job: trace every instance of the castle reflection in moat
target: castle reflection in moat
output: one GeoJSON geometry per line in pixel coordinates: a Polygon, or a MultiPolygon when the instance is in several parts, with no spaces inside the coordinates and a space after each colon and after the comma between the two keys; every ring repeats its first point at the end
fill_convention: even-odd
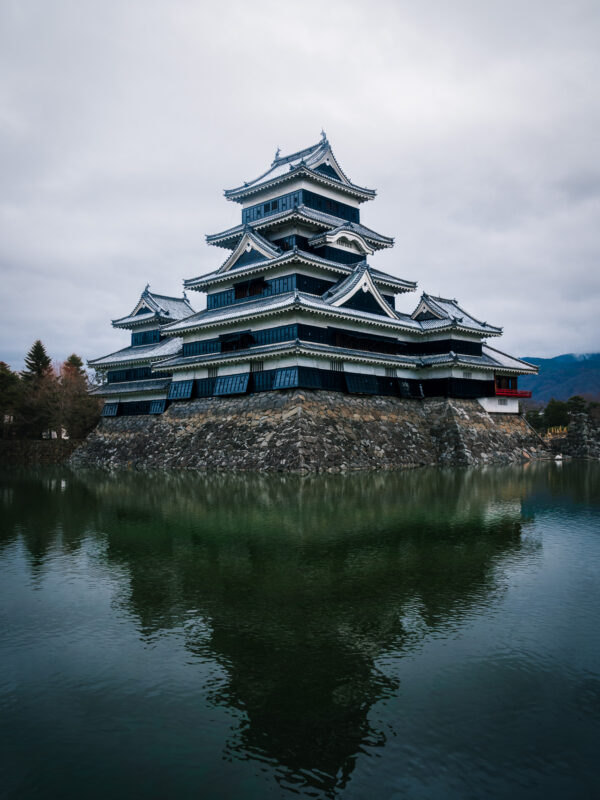
{"type": "Polygon", "coordinates": [[[87,535],[104,539],[104,558],[128,578],[121,600],[143,637],[157,637],[186,622],[188,651],[216,661],[227,677],[212,688],[211,702],[237,710],[241,721],[225,745],[225,755],[270,761],[282,779],[330,793],[344,785],[352,771],[357,752],[383,744],[387,733],[370,720],[373,705],[398,689],[394,679],[376,666],[381,655],[409,653],[432,633],[457,624],[474,606],[493,601],[499,591],[497,571],[507,561],[523,558],[536,544],[522,538],[522,501],[535,489],[537,468],[480,471],[442,471],[319,477],[201,476],[185,474],[88,473],[33,476],[7,490],[4,496],[5,543],[18,535],[25,541],[35,571],[58,535],[63,548],[76,548],[87,535]],[[209,635],[194,633],[193,617],[208,623],[209,635]],[[15,531],[11,517],[29,520],[15,531]]]}

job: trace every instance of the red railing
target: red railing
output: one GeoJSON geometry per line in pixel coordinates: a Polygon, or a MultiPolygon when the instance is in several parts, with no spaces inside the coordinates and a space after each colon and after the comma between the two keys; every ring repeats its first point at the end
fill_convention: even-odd
{"type": "Polygon", "coordinates": [[[533,392],[525,390],[507,389],[503,389],[496,387],[495,394],[496,392],[496,396],[508,397],[519,398],[530,398],[533,392]]]}

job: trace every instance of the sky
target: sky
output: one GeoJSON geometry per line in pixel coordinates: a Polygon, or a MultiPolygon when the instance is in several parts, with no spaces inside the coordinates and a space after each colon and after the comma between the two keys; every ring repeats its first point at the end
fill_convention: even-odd
{"type": "MultiPolygon", "coordinates": [[[[219,267],[229,251],[207,245],[204,237],[240,222],[240,205],[225,200],[222,192],[267,170],[279,146],[287,153],[318,141],[323,127],[341,166],[354,182],[377,189],[377,199],[361,206],[361,222],[395,239],[395,248],[371,256],[372,266],[419,283],[417,292],[398,298],[401,311],[413,311],[421,291],[455,298],[475,317],[504,327],[504,336],[490,343],[515,355],[546,356],[600,351],[600,47],[600,4],[595,0],[476,0],[247,2],[186,0],[3,0],[0,4],[0,269],[3,313],[0,317],[0,358],[18,370],[31,343],[39,337],[57,362],[76,352],[87,360],[128,345],[128,332],[111,329],[110,321],[132,310],[147,282],[157,293],[181,295],[182,281],[219,267]]],[[[189,299],[197,310],[204,306],[204,295],[192,292],[189,299]]]]}

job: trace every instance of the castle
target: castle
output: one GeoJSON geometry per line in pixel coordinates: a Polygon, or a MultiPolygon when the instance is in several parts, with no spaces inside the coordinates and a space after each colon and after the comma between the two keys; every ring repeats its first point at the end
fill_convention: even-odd
{"type": "Polygon", "coordinates": [[[382,395],[410,398],[440,397],[477,399],[487,412],[518,413],[519,399],[532,393],[518,390],[518,375],[538,372],[536,367],[492,347],[487,341],[501,336],[502,329],[467,313],[456,300],[422,293],[411,315],[396,310],[396,296],[416,290],[416,284],[372,267],[377,251],[393,246],[393,239],[369,228],[361,222],[361,205],[375,198],[375,191],[353,183],[340,166],[324,133],[318,143],[288,155],[277,153],[270,167],[257,178],[225,192],[226,199],[241,204],[241,224],[207,237],[207,242],[229,252],[220,267],[202,276],[184,280],[184,289],[206,293],[206,308],[196,313],[186,297],[166,297],[145,289],[131,312],[111,324],[131,331],[130,346],[87,363],[105,376],[104,384],[93,390],[104,398],[103,416],[162,414],[169,404],[201,397],[219,397],[295,389],[321,389],[359,395],[382,395]]]}

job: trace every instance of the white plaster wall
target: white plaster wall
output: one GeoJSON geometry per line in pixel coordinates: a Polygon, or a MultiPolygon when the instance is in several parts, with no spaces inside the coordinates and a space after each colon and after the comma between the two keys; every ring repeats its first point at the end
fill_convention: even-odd
{"type": "MultiPolygon", "coordinates": [[[[264,370],[301,366],[328,370],[333,359],[330,355],[325,357],[302,355],[288,355],[284,356],[267,357],[255,359],[264,361],[264,370]]],[[[386,366],[373,365],[350,361],[342,361],[344,370],[350,372],[386,376],[386,366]]],[[[218,375],[229,375],[245,373],[250,371],[250,362],[243,361],[224,365],[218,365],[218,375]]],[[[208,367],[199,367],[198,368],[176,373],[174,380],[178,381],[204,378],[208,377],[208,367]]],[[[419,373],[415,370],[396,368],[397,378],[406,379],[419,379],[419,373]]]]}
{"type": "Polygon", "coordinates": [[[519,413],[519,403],[517,398],[508,398],[486,397],[484,398],[478,398],[478,401],[483,408],[490,413],[519,413]],[[506,404],[501,403],[502,400],[506,400],[506,404]]]}
{"type": "Polygon", "coordinates": [[[452,332],[450,335],[448,331],[443,332],[429,333],[422,337],[422,341],[432,341],[445,340],[450,338],[457,340],[479,342],[481,341],[482,337],[462,332],[452,332]]]}
{"type": "Polygon", "coordinates": [[[447,378],[451,377],[464,379],[464,372],[468,371],[471,372],[471,380],[493,380],[493,373],[489,371],[473,369],[469,369],[452,367],[453,368],[442,368],[436,369],[430,368],[420,371],[420,375],[422,379],[431,378],[447,378]]]}

